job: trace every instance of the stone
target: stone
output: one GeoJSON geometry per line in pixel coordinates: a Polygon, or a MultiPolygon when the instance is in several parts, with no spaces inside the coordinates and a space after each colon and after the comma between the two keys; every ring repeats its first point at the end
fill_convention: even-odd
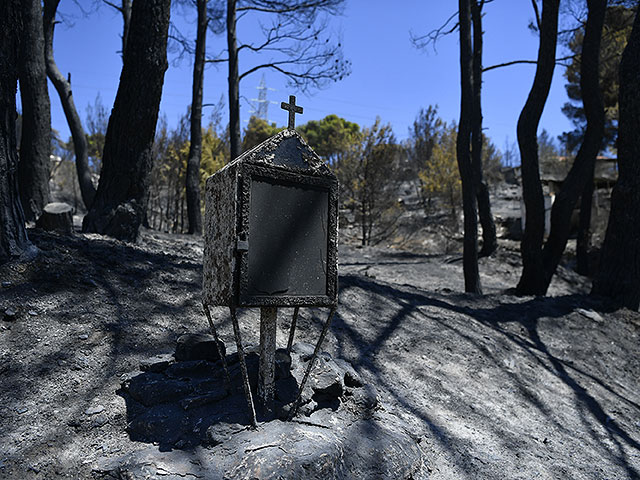
{"type": "Polygon", "coordinates": [[[351,364],[342,359],[334,359],[335,363],[344,371],[344,382],[345,386],[350,387],[360,387],[364,384],[360,376],[355,370],[351,364]]]}
{"type": "Polygon", "coordinates": [[[275,353],[275,377],[276,381],[280,379],[285,379],[291,376],[291,362],[292,362],[290,354],[288,353],[286,349],[277,349],[275,353]]]}
{"type": "MultiPolygon", "coordinates": [[[[275,414],[278,419],[260,423],[257,430],[251,429],[237,361],[229,362],[232,388],[227,392],[222,375],[207,377],[207,369],[221,370],[221,364],[204,361],[177,361],[155,372],[147,370],[132,377],[124,374],[121,393],[127,405],[127,430],[132,441],[154,443],[154,447],[120,457],[99,459],[94,474],[97,478],[221,478],[236,479],[259,478],[310,479],[374,478],[385,479],[411,479],[422,464],[422,453],[408,426],[399,418],[382,409],[375,386],[369,385],[355,386],[362,380],[348,362],[334,359],[326,353],[319,355],[309,380],[306,397],[292,422],[284,422],[297,395],[298,387],[314,346],[299,343],[290,356],[283,350],[277,352],[279,373],[276,382],[275,414]],[[181,374],[178,379],[168,373],[181,374]]],[[[257,384],[258,354],[250,348],[246,359],[254,392],[257,384]]],[[[103,411],[82,423],[88,428],[99,428],[102,421],[109,421],[103,411]]],[[[170,360],[157,357],[149,360],[148,366],[170,360]]]]}
{"type": "Polygon", "coordinates": [[[592,310],[588,310],[580,308],[579,307],[576,311],[576,312],[587,318],[596,322],[600,323],[604,322],[604,320],[602,316],[598,313],[592,310]]]}
{"type": "Polygon", "coordinates": [[[146,406],[150,406],[177,401],[193,391],[193,385],[186,381],[181,380],[169,379],[158,374],[151,374],[139,375],[131,379],[123,388],[137,401],[146,406]]]}
{"type": "Polygon", "coordinates": [[[152,357],[148,359],[145,359],[140,362],[140,370],[145,371],[151,372],[158,373],[165,371],[173,362],[174,358],[172,355],[167,354],[165,355],[159,355],[152,357]]]}
{"type": "Polygon", "coordinates": [[[174,445],[180,438],[183,433],[183,420],[184,410],[177,404],[161,404],[145,409],[138,415],[131,419],[128,426],[128,430],[131,440],[153,443],[157,443],[161,445],[174,445]]]}
{"type": "Polygon", "coordinates": [[[189,397],[186,398],[180,401],[180,404],[184,410],[190,410],[190,409],[217,402],[217,401],[221,400],[227,396],[227,392],[223,389],[220,389],[213,392],[207,394],[189,397]]]}
{"type": "MultiPolygon", "coordinates": [[[[175,354],[175,359],[179,361],[186,360],[208,360],[214,362],[220,360],[220,356],[216,347],[215,340],[212,335],[204,334],[184,334],[178,338],[175,354]]],[[[226,355],[225,345],[220,341],[219,346],[223,355],[226,355]]]]}
{"type": "Polygon", "coordinates": [[[10,288],[12,286],[12,282],[6,281],[2,281],[1,284],[2,288],[10,288]]]}
{"type": "Polygon", "coordinates": [[[337,398],[343,394],[344,390],[343,378],[344,374],[340,370],[338,366],[332,360],[322,356],[319,356],[310,375],[309,383],[315,394],[337,398]]]}
{"type": "Polygon", "coordinates": [[[277,420],[261,425],[258,430],[250,430],[241,425],[221,423],[207,428],[207,443],[214,448],[179,449],[147,447],[143,450],[117,457],[98,458],[92,474],[98,479],[123,478],[131,479],[158,478],[224,478],[230,480],[253,479],[322,480],[354,479],[358,478],[388,480],[423,478],[417,476],[423,464],[421,448],[408,432],[408,427],[390,413],[365,419],[342,417],[332,420],[330,415],[318,412],[303,422],[284,422],[277,420]]]}
{"type": "Polygon", "coordinates": [[[294,344],[291,351],[296,354],[300,356],[303,361],[306,362],[310,360],[313,354],[314,349],[313,345],[306,343],[299,342],[294,344]]]}
{"type": "Polygon", "coordinates": [[[206,432],[206,435],[208,443],[213,446],[221,444],[229,440],[231,436],[247,429],[246,425],[224,423],[224,422],[209,427],[206,432]]]}
{"type": "MultiPolygon", "coordinates": [[[[222,365],[203,360],[194,360],[190,361],[180,361],[169,364],[163,372],[169,377],[180,379],[196,379],[217,378],[222,377],[223,373],[222,365]]],[[[155,366],[159,369],[160,365],[155,366]]]]}
{"type": "Polygon", "coordinates": [[[356,404],[366,410],[370,410],[374,409],[378,406],[379,400],[377,390],[373,385],[368,384],[363,386],[362,388],[355,389],[353,392],[353,398],[356,404]]]}
{"type": "Polygon", "coordinates": [[[4,313],[4,317],[3,317],[5,321],[12,321],[16,320],[17,316],[17,310],[12,307],[8,307],[10,308],[5,309],[4,313]]]}
{"type": "Polygon", "coordinates": [[[104,411],[105,407],[101,405],[97,405],[97,406],[90,407],[88,408],[84,411],[85,415],[93,415],[98,414],[104,411]]]}
{"type": "Polygon", "coordinates": [[[110,422],[106,415],[99,414],[94,417],[91,422],[90,427],[91,428],[98,428],[103,426],[110,422]]]}

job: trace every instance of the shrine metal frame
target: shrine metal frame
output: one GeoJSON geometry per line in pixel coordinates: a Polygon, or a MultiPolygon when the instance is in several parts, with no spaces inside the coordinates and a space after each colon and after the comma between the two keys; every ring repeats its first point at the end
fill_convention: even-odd
{"type": "Polygon", "coordinates": [[[334,178],[322,175],[314,175],[310,172],[298,173],[290,169],[271,165],[263,166],[252,164],[243,164],[239,172],[238,204],[240,210],[238,230],[238,238],[250,241],[249,234],[251,183],[254,178],[266,178],[277,182],[288,183],[294,186],[298,185],[316,187],[327,190],[329,196],[328,200],[327,237],[327,265],[326,276],[327,282],[325,295],[251,295],[244,293],[248,288],[248,250],[237,250],[239,267],[236,271],[236,307],[297,307],[301,306],[316,307],[337,307],[338,276],[337,267],[338,222],[338,181],[334,178]]]}

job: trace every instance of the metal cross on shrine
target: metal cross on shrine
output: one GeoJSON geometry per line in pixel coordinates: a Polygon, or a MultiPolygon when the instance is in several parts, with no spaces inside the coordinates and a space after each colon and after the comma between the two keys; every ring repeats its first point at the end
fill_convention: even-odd
{"type": "Polygon", "coordinates": [[[288,129],[295,129],[295,113],[303,114],[303,108],[299,106],[295,105],[296,97],[290,94],[289,99],[289,103],[281,102],[281,109],[289,111],[288,122],[288,129]]]}

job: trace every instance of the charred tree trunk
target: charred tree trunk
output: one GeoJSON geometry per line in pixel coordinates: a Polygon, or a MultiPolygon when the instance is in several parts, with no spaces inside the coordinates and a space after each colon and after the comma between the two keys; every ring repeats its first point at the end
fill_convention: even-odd
{"type": "Polygon", "coordinates": [[[23,24],[21,45],[19,57],[19,81],[22,104],[22,129],[20,149],[20,160],[18,166],[18,176],[20,196],[26,221],[35,221],[40,215],[49,199],[50,156],[51,144],[51,128],[50,103],[48,94],[41,4],[40,0],[22,1],[22,12],[23,24]]]}
{"type": "Polygon", "coordinates": [[[545,295],[546,289],[542,254],[545,208],[539,170],[537,131],[539,123],[550,88],[554,70],[557,39],[559,0],[543,0],[543,4],[540,34],[540,44],[538,54],[536,71],[533,84],[526,102],[520,115],[517,126],[517,135],[521,158],[523,198],[526,209],[526,225],[521,244],[521,253],[523,265],[523,271],[517,287],[518,294],[545,295]]]}
{"type": "Polygon", "coordinates": [[[239,85],[238,54],[236,28],[236,0],[227,0],[227,34],[228,56],[228,69],[229,111],[230,115],[229,120],[230,146],[230,159],[232,160],[241,154],[241,142],[239,94],[239,85]]]}
{"type": "Polygon", "coordinates": [[[599,271],[595,279],[592,293],[609,297],[618,305],[637,311],[640,305],[640,221],[640,137],[638,133],[640,129],[640,64],[640,15],[636,13],[632,32],[622,57],[619,70],[619,103],[618,152],[619,178],[613,190],[611,211],[603,248],[599,271]]]}
{"type": "Polygon", "coordinates": [[[186,191],[189,234],[202,234],[202,227],[200,193],[200,168],[202,149],[202,116],[203,84],[206,42],[206,33],[208,20],[207,15],[207,0],[197,0],[197,30],[193,77],[190,131],[190,144],[187,163],[186,180],[186,191]]]}
{"type": "Polygon", "coordinates": [[[482,230],[483,245],[479,256],[490,256],[497,248],[497,238],[495,225],[491,211],[489,191],[486,183],[483,178],[482,157],[483,140],[482,135],[482,105],[481,101],[482,77],[482,60],[483,42],[482,19],[482,8],[485,0],[471,0],[471,14],[473,29],[473,109],[471,138],[472,152],[472,163],[476,184],[476,190],[479,218],[482,230]]]}
{"type": "Polygon", "coordinates": [[[588,181],[593,178],[593,170],[597,155],[601,148],[604,129],[604,110],[601,91],[599,84],[599,66],[600,42],[606,8],[607,0],[588,0],[588,14],[581,57],[580,84],[587,125],[583,141],[573,164],[552,207],[550,233],[543,251],[543,262],[545,275],[544,292],[545,294],[566,246],[570,232],[571,216],[580,195],[584,190],[588,181]]]}
{"type": "Polygon", "coordinates": [[[95,196],[96,190],[92,182],[88,162],[88,150],[86,136],[76,109],[73,99],[70,80],[70,75],[67,81],[57,67],[53,54],[53,42],[56,11],[60,0],[44,0],[43,25],[45,44],[45,58],[47,75],[53,84],[59,96],[73,140],[76,159],[76,167],[83,203],[88,210],[91,206],[95,196]]]}
{"type": "Polygon", "coordinates": [[[592,208],[594,188],[594,173],[595,161],[585,187],[581,195],[579,225],[576,249],[576,258],[577,262],[576,271],[580,274],[586,276],[591,275],[591,268],[589,260],[589,256],[591,243],[591,226],[592,208]]]}
{"type": "Polygon", "coordinates": [[[138,0],[133,4],[130,27],[119,86],[106,134],[101,177],[95,200],[83,223],[83,231],[106,234],[125,241],[136,241],[144,216],[144,202],[147,193],[153,156],[151,152],[155,131],[165,72],[168,66],[166,52],[170,10],[170,0],[138,0]]]}
{"type": "Polygon", "coordinates": [[[121,15],[122,13],[123,21],[122,48],[122,55],[124,60],[124,53],[126,49],[128,35],[130,30],[131,18],[132,4],[131,0],[122,0],[121,15]]]}
{"type": "Polygon", "coordinates": [[[0,3],[0,29],[3,33],[0,37],[0,262],[6,261],[21,254],[30,245],[24,226],[24,216],[20,202],[18,191],[18,180],[17,173],[18,163],[16,133],[16,96],[19,41],[18,34],[21,30],[22,21],[17,0],[6,0],[0,3]]]}
{"type": "Polygon", "coordinates": [[[471,156],[471,127],[473,111],[473,61],[471,43],[471,33],[470,0],[459,0],[460,59],[461,71],[461,100],[460,119],[457,137],[457,159],[462,185],[464,222],[463,262],[465,285],[465,292],[482,294],[478,266],[477,214],[476,191],[476,181],[471,156]]]}

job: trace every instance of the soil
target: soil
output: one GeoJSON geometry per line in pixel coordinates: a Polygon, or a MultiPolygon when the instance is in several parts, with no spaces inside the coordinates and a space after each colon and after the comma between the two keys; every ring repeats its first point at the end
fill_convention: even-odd
{"type": "MultiPolygon", "coordinates": [[[[520,265],[515,243],[502,242],[498,253],[480,263],[485,296],[463,295],[462,262],[458,255],[421,254],[387,248],[340,246],[340,305],[323,349],[333,357],[350,362],[365,383],[374,385],[387,413],[405,422],[421,447],[424,465],[414,478],[565,479],[640,479],[640,314],[626,310],[611,311],[605,303],[587,296],[590,281],[561,266],[546,298],[516,297],[509,290],[517,281],[520,265]]],[[[127,431],[128,414],[125,399],[116,393],[132,371],[153,356],[172,353],[180,334],[208,332],[208,325],[201,308],[202,239],[143,230],[140,241],[135,246],[96,235],[63,236],[30,229],[28,235],[41,252],[33,259],[0,265],[0,377],[0,479],[93,478],[97,464],[157,445],[131,440],[127,431]]],[[[305,308],[298,320],[297,340],[314,344],[327,311],[305,308]]],[[[258,344],[258,311],[241,311],[241,331],[248,344],[258,344]]],[[[224,308],[213,310],[225,345],[233,345],[231,323],[224,308]]],[[[280,309],[278,343],[284,347],[291,318],[290,309],[280,309]]]]}

